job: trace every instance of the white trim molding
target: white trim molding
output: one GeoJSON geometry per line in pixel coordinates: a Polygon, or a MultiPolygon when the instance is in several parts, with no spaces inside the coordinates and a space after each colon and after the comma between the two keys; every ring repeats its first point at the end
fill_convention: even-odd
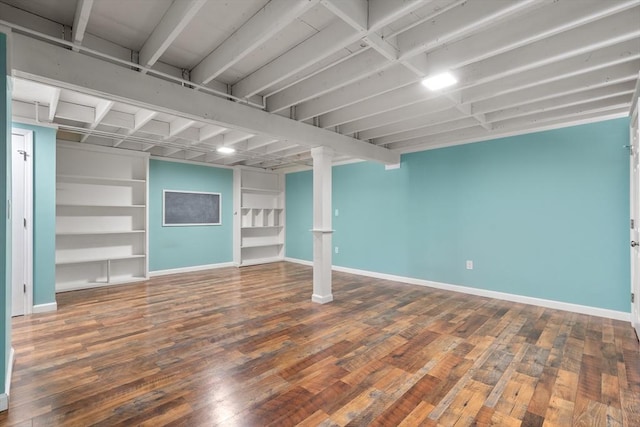
{"type": "MultiPolygon", "coordinates": [[[[375,278],[423,286],[456,292],[514,302],[577,313],[623,321],[630,322],[631,317],[630,313],[607,309],[551,300],[501,292],[464,286],[431,281],[408,277],[368,271],[333,265],[332,269],[335,271],[375,278]]],[[[285,261],[311,266],[312,262],[304,260],[286,257],[285,261]]]]}
{"type": "Polygon", "coordinates": [[[38,304],[33,306],[32,312],[33,314],[57,311],[57,302],[51,302],[53,303],[38,304]]]}
{"type": "Polygon", "coordinates": [[[230,262],[222,263],[204,265],[185,267],[172,269],[160,270],[153,271],[149,272],[149,276],[153,277],[174,274],[202,271],[205,270],[222,268],[231,267],[237,267],[237,264],[230,262]]]}
{"type": "Polygon", "coordinates": [[[14,361],[15,351],[13,347],[11,347],[10,352],[8,363],[8,368],[6,377],[5,382],[4,392],[0,394],[0,411],[4,411],[8,409],[10,390],[12,374],[14,361]]]}

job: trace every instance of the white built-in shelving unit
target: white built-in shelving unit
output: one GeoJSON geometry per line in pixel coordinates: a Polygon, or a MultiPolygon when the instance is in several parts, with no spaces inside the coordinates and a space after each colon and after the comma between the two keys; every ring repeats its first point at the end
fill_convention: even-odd
{"type": "Polygon", "coordinates": [[[284,206],[284,175],[280,173],[242,168],[236,168],[234,172],[234,260],[236,264],[243,266],[284,260],[285,217],[284,206]]]}
{"type": "Polygon", "coordinates": [[[148,154],[69,142],[59,141],[57,147],[56,218],[56,292],[122,283],[148,278],[147,190],[148,172],[148,154]]]}

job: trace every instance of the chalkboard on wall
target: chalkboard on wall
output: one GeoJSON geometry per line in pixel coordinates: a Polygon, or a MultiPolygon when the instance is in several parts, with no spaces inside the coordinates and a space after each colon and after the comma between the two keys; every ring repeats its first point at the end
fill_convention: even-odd
{"type": "Polygon", "coordinates": [[[183,191],[163,190],[163,226],[177,226],[221,225],[221,195],[218,193],[194,192],[183,191]]]}

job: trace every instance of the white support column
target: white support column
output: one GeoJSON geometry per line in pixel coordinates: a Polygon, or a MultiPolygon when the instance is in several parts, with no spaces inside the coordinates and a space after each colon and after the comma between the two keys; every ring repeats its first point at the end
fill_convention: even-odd
{"type": "Polygon", "coordinates": [[[323,304],[333,301],[332,288],[332,227],[332,167],[333,149],[325,147],[316,147],[311,150],[313,161],[313,230],[313,278],[313,290],[312,301],[323,304]]]}

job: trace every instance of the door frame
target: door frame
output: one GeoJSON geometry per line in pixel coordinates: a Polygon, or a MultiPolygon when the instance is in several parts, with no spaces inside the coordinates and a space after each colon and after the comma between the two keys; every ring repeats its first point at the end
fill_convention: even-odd
{"type": "MultiPolygon", "coordinates": [[[[24,215],[27,222],[26,232],[24,236],[26,252],[25,267],[25,282],[26,286],[24,315],[33,313],[33,218],[33,141],[33,131],[19,128],[12,128],[11,132],[13,141],[13,135],[19,135],[24,137],[25,147],[28,154],[28,159],[25,163],[24,189],[25,193],[24,196],[25,204],[24,215]]],[[[12,272],[16,265],[16,256],[12,253],[12,272]]],[[[15,218],[13,218],[13,200],[12,202],[11,216],[12,230],[13,234],[13,225],[15,218]]],[[[15,179],[14,168],[12,163],[12,179],[15,179]]],[[[16,284],[12,283],[12,292],[16,291],[16,284]]],[[[14,147],[12,141],[12,161],[13,163],[13,151],[14,147]]],[[[12,235],[12,241],[17,237],[12,235]]],[[[12,183],[12,196],[14,187],[12,183]]]]}
{"type": "Polygon", "coordinates": [[[638,98],[640,94],[640,81],[639,79],[632,101],[629,126],[630,135],[630,215],[631,221],[630,240],[637,243],[631,246],[630,250],[631,266],[631,312],[630,314],[632,327],[635,329],[637,337],[640,341],[640,246],[636,246],[640,241],[640,122],[638,102],[638,98]]]}

